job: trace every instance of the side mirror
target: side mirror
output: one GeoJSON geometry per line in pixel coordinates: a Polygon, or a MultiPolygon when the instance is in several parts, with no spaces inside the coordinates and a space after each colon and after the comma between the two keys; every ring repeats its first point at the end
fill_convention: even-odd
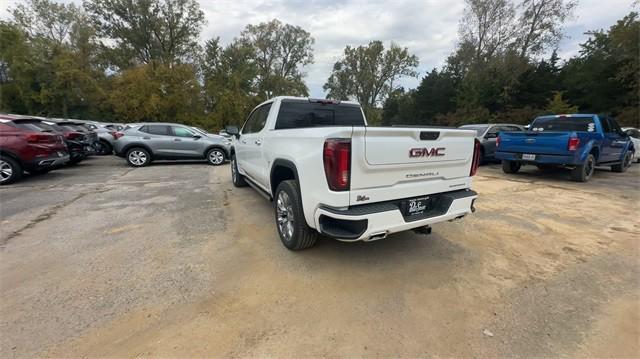
{"type": "Polygon", "coordinates": [[[224,131],[230,135],[234,136],[237,138],[239,138],[239,130],[237,126],[226,126],[224,131]]]}

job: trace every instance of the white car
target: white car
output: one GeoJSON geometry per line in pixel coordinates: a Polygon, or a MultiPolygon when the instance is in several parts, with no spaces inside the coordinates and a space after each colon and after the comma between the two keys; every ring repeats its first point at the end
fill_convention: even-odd
{"type": "Polygon", "coordinates": [[[233,184],[237,187],[250,185],[267,198],[275,201],[275,220],[280,238],[287,248],[297,250],[313,246],[318,233],[344,241],[370,241],[384,238],[391,233],[412,229],[422,233],[429,233],[431,224],[461,218],[474,211],[474,201],[478,195],[469,188],[479,163],[479,144],[475,139],[475,131],[437,128],[368,127],[362,110],[357,103],[289,97],[277,97],[261,104],[252,111],[241,130],[231,131],[236,138],[231,149],[231,168],[233,184]]]}
{"type": "Polygon", "coordinates": [[[634,156],[634,161],[640,163],[640,130],[635,128],[627,127],[622,128],[622,129],[630,138],[634,146],[635,151],[634,156]]]}

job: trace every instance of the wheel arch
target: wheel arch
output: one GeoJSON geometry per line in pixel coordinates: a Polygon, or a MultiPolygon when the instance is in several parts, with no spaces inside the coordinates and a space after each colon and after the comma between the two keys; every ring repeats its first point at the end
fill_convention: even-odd
{"type": "Polygon", "coordinates": [[[20,160],[19,156],[12,152],[4,149],[0,149],[0,155],[3,156],[10,158],[14,160],[22,167],[24,167],[23,164],[24,163],[20,160]]]}
{"type": "Polygon", "coordinates": [[[154,154],[152,150],[151,150],[149,146],[141,143],[132,143],[124,146],[122,150],[122,155],[125,156],[130,149],[138,147],[145,149],[150,155],[152,158],[154,155],[154,154]]]}
{"type": "Polygon", "coordinates": [[[211,150],[214,149],[220,149],[224,153],[226,158],[229,159],[230,157],[230,151],[227,151],[224,147],[224,146],[217,144],[214,144],[207,146],[203,154],[204,157],[206,158],[207,153],[211,150]]]}
{"type": "Polygon", "coordinates": [[[295,180],[299,183],[299,178],[297,168],[295,164],[292,161],[284,159],[275,159],[271,167],[269,181],[270,186],[270,190],[272,198],[275,198],[275,192],[280,182],[287,180],[295,180]]]}

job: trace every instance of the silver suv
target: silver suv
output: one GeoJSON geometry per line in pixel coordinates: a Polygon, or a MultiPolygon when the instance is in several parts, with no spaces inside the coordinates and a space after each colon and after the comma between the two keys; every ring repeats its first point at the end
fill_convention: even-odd
{"type": "Polygon", "coordinates": [[[169,123],[136,123],[127,126],[120,137],[118,134],[113,142],[113,146],[115,154],[126,159],[129,165],[136,167],[147,166],[152,160],[169,160],[206,159],[211,165],[222,165],[229,156],[230,141],[221,136],[203,133],[185,125],[169,123]]]}

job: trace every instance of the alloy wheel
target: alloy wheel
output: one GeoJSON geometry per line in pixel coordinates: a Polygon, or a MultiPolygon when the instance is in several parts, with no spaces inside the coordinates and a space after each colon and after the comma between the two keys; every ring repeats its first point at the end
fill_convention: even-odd
{"type": "Polygon", "coordinates": [[[13,167],[7,162],[3,160],[0,160],[0,182],[4,182],[8,180],[12,176],[13,172],[13,167]]]}
{"type": "Polygon", "coordinates": [[[222,152],[217,150],[214,150],[209,153],[209,160],[212,164],[217,165],[221,164],[224,160],[224,156],[222,152]]]}
{"type": "Polygon", "coordinates": [[[129,161],[133,164],[137,166],[140,166],[146,163],[147,159],[147,156],[145,152],[139,151],[135,150],[137,151],[132,151],[129,155],[129,161]]]}
{"type": "Polygon", "coordinates": [[[287,242],[292,239],[293,234],[295,218],[294,217],[292,204],[289,195],[284,191],[280,191],[278,195],[276,207],[277,219],[277,223],[280,233],[287,242]]]}

